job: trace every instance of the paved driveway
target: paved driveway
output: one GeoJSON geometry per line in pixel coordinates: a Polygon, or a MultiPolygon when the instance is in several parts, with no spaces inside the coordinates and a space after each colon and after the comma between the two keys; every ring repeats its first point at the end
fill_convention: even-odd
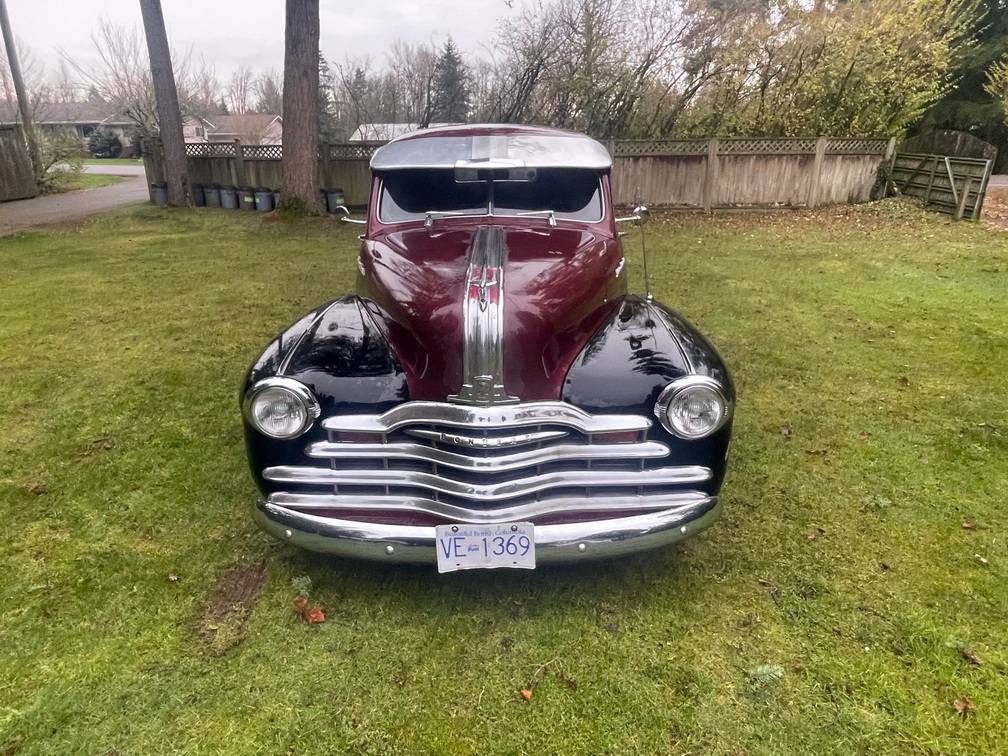
{"type": "Polygon", "coordinates": [[[0,236],[35,227],[58,224],[82,220],[94,214],[110,210],[124,205],[147,201],[149,197],[143,166],[123,165],[84,166],[86,172],[124,176],[123,180],[111,186],[43,196],[0,204],[0,236]]]}

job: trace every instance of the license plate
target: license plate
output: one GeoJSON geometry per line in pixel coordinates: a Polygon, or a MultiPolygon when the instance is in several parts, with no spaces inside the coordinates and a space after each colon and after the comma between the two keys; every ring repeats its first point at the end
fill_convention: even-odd
{"type": "Polygon", "coordinates": [[[465,524],[436,526],[437,565],[439,573],[470,569],[516,568],[535,569],[535,553],[534,524],[527,522],[486,525],[475,525],[465,524]]]}

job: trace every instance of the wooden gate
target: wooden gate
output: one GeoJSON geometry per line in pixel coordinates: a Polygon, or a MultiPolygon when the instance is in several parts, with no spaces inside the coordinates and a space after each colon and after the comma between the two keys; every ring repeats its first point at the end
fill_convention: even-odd
{"type": "Polygon", "coordinates": [[[20,126],[12,124],[0,125],[0,202],[36,196],[38,192],[25,141],[20,126]]]}
{"type": "Polygon", "coordinates": [[[931,154],[897,153],[893,164],[891,184],[896,193],[922,199],[928,208],[960,218],[979,219],[994,161],[987,159],[965,158],[931,154]]]}

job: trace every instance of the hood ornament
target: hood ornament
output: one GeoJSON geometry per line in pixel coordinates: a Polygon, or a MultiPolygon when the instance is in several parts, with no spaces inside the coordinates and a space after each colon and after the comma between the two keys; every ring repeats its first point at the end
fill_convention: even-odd
{"type": "Polygon", "coordinates": [[[446,398],[450,403],[486,406],[517,403],[520,398],[507,394],[503,384],[503,287],[506,252],[503,227],[498,226],[481,226],[477,230],[470,248],[469,266],[466,275],[466,287],[463,305],[463,384],[457,393],[446,398]]]}

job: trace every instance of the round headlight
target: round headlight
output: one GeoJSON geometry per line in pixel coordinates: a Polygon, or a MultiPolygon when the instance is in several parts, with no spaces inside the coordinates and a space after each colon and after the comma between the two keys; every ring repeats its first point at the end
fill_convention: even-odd
{"type": "Polygon", "coordinates": [[[273,438],[286,439],[297,437],[309,429],[320,414],[319,404],[309,388],[292,379],[279,377],[265,379],[255,384],[246,396],[244,406],[246,419],[258,431],[273,438]]]}
{"type": "Polygon", "coordinates": [[[687,376],[671,383],[662,391],[655,406],[655,414],[667,430],[674,435],[687,439],[699,439],[710,435],[723,426],[731,416],[732,408],[723,388],[716,380],[702,376],[687,376]]]}

